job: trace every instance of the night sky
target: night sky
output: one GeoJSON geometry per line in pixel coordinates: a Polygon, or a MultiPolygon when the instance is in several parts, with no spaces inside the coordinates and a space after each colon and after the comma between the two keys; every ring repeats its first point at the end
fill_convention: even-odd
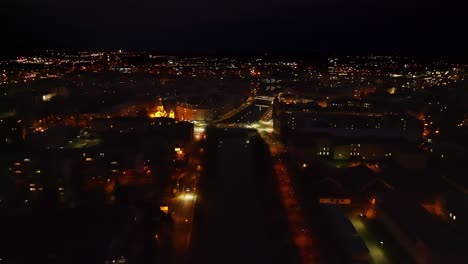
{"type": "Polygon", "coordinates": [[[468,55],[468,2],[461,0],[425,1],[417,0],[264,0],[127,0],[2,0],[4,6],[0,12],[4,38],[0,41],[4,51],[41,48],[147,49],[169,53],[190,54],[233,54],[268,53],[285,55],[318,54],[395,53],[425,55],[468,55]]]}

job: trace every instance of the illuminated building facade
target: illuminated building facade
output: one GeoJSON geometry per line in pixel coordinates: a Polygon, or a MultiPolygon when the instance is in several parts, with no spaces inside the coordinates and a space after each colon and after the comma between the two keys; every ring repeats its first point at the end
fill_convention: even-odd
{"type": "Polygon", "coordinates": [[[194,121],[208,121],[213,120],[216,118],[218,110],[214,109],[208,108],[195,105],[190,105],[185,103],[183,104],[178,104],[176,107],[176,115],[177,119],[181,120],[194,121]]]}
{"type": "Polygon", "coordinates": [[[166,112],[162,103],[162,99],[160,97],[157,101],[156,106],[157,107],[155,107],[149,111],[149,117],[152,118],[167,117],[175,119],[175,113],[172,109],[168,112],[166,112]]]}

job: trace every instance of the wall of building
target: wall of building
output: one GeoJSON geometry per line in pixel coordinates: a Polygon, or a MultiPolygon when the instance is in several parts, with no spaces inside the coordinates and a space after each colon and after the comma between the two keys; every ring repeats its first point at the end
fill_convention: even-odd
{"type": "Polygon", "coordinates": [[[298,131],[305,131],[319,133],[327,133],[332,135],[349,137],[358,136],[364,136],[391,139],[396,139],[403,138],[409,141],[420,141],[423,132],[421,122],[409,116],[399,115],[390,115],[369,113],[367,114],[352,114],[345,112],[332,113],[326,112],[284,112],[274,117],[274,131],[279,134],[284,138],[298,131]]]}
{"type": "Polygon", "coordinates": [[[216,109],[204,108],[198,108],[182,105],[177,105],[176,108],[175,114],[176,118],[180,120],[197,121],[210,121],[215,119],[218,111],[216,109]]]}
{"type": "Polygon", "coordinates": [[[423,152],[407,151],[395,147],[392,154],[392,159],[400,166],[404,168],[415,169],[427,168],[428,159],[428,156],[424,153],[423,152]]]}

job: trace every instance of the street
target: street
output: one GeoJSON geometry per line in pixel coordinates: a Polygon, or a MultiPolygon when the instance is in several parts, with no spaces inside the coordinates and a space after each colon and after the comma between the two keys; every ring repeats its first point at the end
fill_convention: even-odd
{"type": "Polygon", "coordinates": [[[207,132],[208,142],[206,152],[207,159],[206,168],[206,175],[202,175],[200,179],[200,199],[196,209],[195,230],[193,240],[193,245],[197,254],[194,258],[192,263],[241,263],[247,261],[254,263],[297,263],[297,253],[292,242],[289,238],[286,218],[283,212],[280,199],[275,187],[268,148],[255,130],[239,128],[215,128],[207,132]]]}
{"type": "Polygon", "coordinates": [[[189,191],[184,190],[178,195],[174,198],[170,199],[168,202],[169,211],[172,217],[173,221],[173,236],[172,240],[173,246],[172,258],[174,263],[187,263],[188,252],[190,248],[194,210],[196,202],[197,196],[196,191],[193,190],[189,191]]]}
{"type": "MultiPolygon", "coordinates": [[[[168,211],[167,213],[171,216],[173,226],[171,234],[171,239],[172,249],[170,255],[170,263],[188,263],[190,256],[190,248],[191,244],[195,209],[198,197],[198,180],[201,169],[200,162],[200,157],[201,153],[199,145],[196,143],[186,150],[190,157],[188,160],[183,172],[178,175],[176,180],[177,182],[175,196],[171,197],[167,195],[164,200],[164,206],[167,206],[168,211]]],[[[166,193],[166,194],[171,193],[170,186],[166,193]]]]}
{"type": "Polygon", "coordinates": [[[362,239],[366,245],[368,249],[373,263],[377,264],[388,264],[392,262],[388,258],[385,253],[382,249],[383,244],[382,246],[379,242],[367,228],[365,222],[364,224],[363,219],[357,216],[351,216],[350,219],[351,222],[362,239]]]}
{"type": "Polygon", "coordinates": [[[312,237],[309,229],[302,209],[298,201],[297,195],[291,180],[291,176],[286,165],[284,160],[281,159],[280,155],[286,152],[281,143],[274,136],[269,133],[263,133],[262,135],[270,148],[270,151],[274,161],[274,170],[279,191],[283,206],[286,212],[289,224],[289,230],[295,245],[299,250],[301,258],[301,263],[318,263],[319,251],[316,242],[312,237]]]}

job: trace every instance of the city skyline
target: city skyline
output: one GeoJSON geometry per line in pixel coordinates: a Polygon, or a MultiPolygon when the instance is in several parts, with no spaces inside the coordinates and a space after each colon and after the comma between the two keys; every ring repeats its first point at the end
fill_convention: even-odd
{"type": "Polygon", "coordinates": [[[459,1],[281,0],[197,1],[105,0],[7,0],[1,8],[0,79],[0,263],[97,264],[205,264],[217,263],[330,264],[437,264],[468,263],[468,179],[464,165],[468,163],[468,39],[463,38],[468,27],[467,4],[459,1]]]}

